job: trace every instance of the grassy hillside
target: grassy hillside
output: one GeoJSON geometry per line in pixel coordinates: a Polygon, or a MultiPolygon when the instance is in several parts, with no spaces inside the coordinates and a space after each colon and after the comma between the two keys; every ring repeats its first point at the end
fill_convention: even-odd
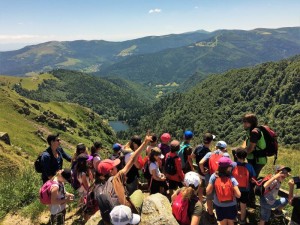
{"type": "MultiPolygon", "coordinates": [[[[10,211],[14,211],[22,209],[27,217],[34,217],[45,208],[38,203],[37,192],[42,183],[39,175],[33,171],[33,162],[39,154],[48,146],[45,140],[49,133],[59,133],[62,140],[62,146],[70,155],[74,155],[76,143],[82,142],[90,147],[95,140],[101,141],[107,150],[103,150],[101,154],[106,157],[112,145],[116,140],[115,134],[108,125],[107,121],[91,110],[83,107],[77,104],[57,102],[43,103],[28,99],[21,96],[11,89],[17,83],[29,84],[30,82],[26,80],[31,78],[21,78],[0,76],[0,132],[7,132],[10,138],[11,145],[7,145],[2,140],[0,143],[0,220],[10,211]]],[[[71,165],[64,163],[65,168],[71,165]]],[[[35,85],[30,85],[33,90],[35,85]]]]}
{"type": "Polygon", "coordinates": [[[230,144],[239,142],[243,139],[244,135],[242,127],[241,118],[244,113],[253,112],[257,114],[261,124],[267,123],[278,132],[280,143],[300,149],[299,131],[300,119],[300,57],[298,56],[278,62],[266,63],[252,68],[235,69],[223,74],[216,75],[212,75],[203,81],[199,83],[192,89],[185,93],[175,93],[164,98],[154,105],[152,110],[142,118],[138,127],[135,131],[137,133],[150,128],[159,133],[167,131],[171,132],[173,136],[180,138],[184,129],[190,129],[196,132],[196,140],[199,140],[203,132],[210,131],[217,135],[218,139],[224,139],[230,144]]]}
{"type": "Polygon", "coordinates": [[[53,101],[70,102],[76,103],[90,108],[107,119],[112,120],[126,120],[133,125],[143,113],[144,108],[153,101],[151,96],[154,96],[154,92],[148,88],[132,82],[114,78],[98,78],[84,73],[65,70],[54,70],[48,75],[40,75],[38,79],[44,76],[51,76],[56,79],[43,79],[36,90],[29,90],[23,86],[24,80],[22,83],[15,85],[15,90],[22,95],[28,98],[45,102],[53,101]]]}
{"type": "MultiPolygon", "coordinates": [[[[142,83],[161,84],[172,82],[183,82],[198,71],[200,76],[207,75],[211,73],[219,73],[224,72],[230,69],[256,65],[263,62],[280,60],[300,53],[299,27],[294,28],[270,29],[260,29],[248,31],[238,30],[220,30],[212,37],[204,40],[200,40],[187,46],[164,50],[157,53],[137,55],[129,57],[106,68],[99,72],[103,75],[112,75],[142,83]]],[[[195,80],[195,77],[190,78],[195,80]]],[[[191,79],[190,83],[194,82],[191,79]]]]}

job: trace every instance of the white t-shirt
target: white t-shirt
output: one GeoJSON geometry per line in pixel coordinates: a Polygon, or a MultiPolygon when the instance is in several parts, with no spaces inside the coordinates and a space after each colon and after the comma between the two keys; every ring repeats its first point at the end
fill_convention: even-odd
{"type": "MultiPolygon", "coordinates": [[[[53,204],[49,205],[51,215],[54,215],[61,212],[65,209],[66,205],[65,203],[63,204],[53,204]]],[[[55,187],[58,187],[59,188],[58,191],[57,199],[62,200],[60,199],[65,199],[65,189],[63,184],[53,184],[51,187],[51,189],[55,187]]]]}
{"type": "Polygon", "coordinates": [[[94,157],[93,158],[93,165],[94,169],[98,170],[97,169],[97,166],[99,161],[101,161],[101,160],[100,156],[96,156],[94,157]]]}
{"type": "Polygon", "coordinates": [[[157,163],[158,162],[151,162],[149,166],[149,171],[152,176],[152,172],[154,169],[154,171],[158,177],[161,177],[161,173],[159,169],[159,167],[157,163]]]}
{"type": "Polygon", "coordinates": [[[130,158],[133,153],[132,151],[131,153],[129,153],[125,154],[125,158],[124,156],[125,160],[125,164],[127,164],[130,158]]]}

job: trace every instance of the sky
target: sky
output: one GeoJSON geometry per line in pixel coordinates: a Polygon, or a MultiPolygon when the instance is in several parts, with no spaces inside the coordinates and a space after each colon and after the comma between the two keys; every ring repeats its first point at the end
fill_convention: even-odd
{"type": "Polygon", "coordinates": [[[272,28],[300,26],[300,0],[0,0],[0,51],[14,50],[29,44],[34,44],[49,41],[94,40],[121,41],[147,36],[189,32],[199,30],[213,31],[220,29],[238,29],[249,30],[257,28],[272,28]]]}

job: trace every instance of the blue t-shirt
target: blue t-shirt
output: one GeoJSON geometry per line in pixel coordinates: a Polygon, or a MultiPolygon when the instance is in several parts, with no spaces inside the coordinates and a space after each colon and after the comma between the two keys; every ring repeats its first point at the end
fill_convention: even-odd
{"type": "MultiPolygon", "coordinates": [[[[235,196],[234,197],[232,202],[221,203],[218,199],[214,188],[213,192],[214,196],[213,201],[213,203],[219,207],[227,207],[236,205],[237,203],[235,196]]],[[[209,182],[209,184],[212,184],[214,186],[215,181],[217,177],[216,177],[215,173],[211,175],[209,182]]],[[[232,176],[230,178],[233,184],[233,186],[238,186],[238,183],[236,179],[232,176]]]]}
{"type": "MultiPolygon", "coordinates": [[[[252,165],[248,163],[246,163],[245,166],[246,168],[249,172],[249,178],[251,179],[252,177],[256,177],[256,174],[254,169],[252,165]]],[[[250,182],[249,180],[249,184],[247,188],[239,188],[241,192],[243,191],[245,192],[250,190],[250,182]]],[[[242,166],[244,164],[240,162],[236,162],[237,167],[238,166],[242,166]]]]}

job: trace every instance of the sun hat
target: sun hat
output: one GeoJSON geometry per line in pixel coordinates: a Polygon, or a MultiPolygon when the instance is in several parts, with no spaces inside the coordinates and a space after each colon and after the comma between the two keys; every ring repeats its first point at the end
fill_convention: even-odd
{"type": "Polygon", "coordinates": [[[189,171],[191,172],[186,173],[184,177],[184,182],[185,186],[190,187],[188,186],[193,185],[194,187],[198,187],[200,184],[201,183],[199,174],[195,173],[197,172],[189,171]]]}
{"type": "Polygon", "coordinates": [[[121,225],[134,224],[138,224],[140,221],[140,216],[137,214],[133,214],[131,210],[128,206],[122,205],[117,205],[119,206],[115,206],[110,213],[111,223],[114,225],[121,225]]]}
{"type": "Polygon", "coordinates": [[[218,147],[222,149],[226,149],[227,147],[227,143],[224,141],[218,141],[216,145],[216,147],[218,147]]]}
{"type": "Polygon", "coordinates": [[[189,130],[186,130],[184,133],[184,138],[188,140],[192,139],[193,137],[193,132],[189,130]]]}
{"type": "Polygon", "coordinates": [[[162,142],[169,142],[171,139],[171,135],[168,133],[163,133],[160,138],[162,142]]]}
{"type": "Polygon", "coordinates": [[[230,158],[226,157],[225,158],[224,156],[220,158],[218,162],[219,166],[222,167],[227,167],[236,165],[234,163],[230,158]]]}
{"type": "Polygon", "coordinates": [[[100,164],[99,162],[97,169],[97,172],[103,175],[107,175],[115,166],[119,165],[121,161],[119,160],[121,159],[109,160],[111,159],[106,159],[101,161],[100,160],[100,164]]]}

